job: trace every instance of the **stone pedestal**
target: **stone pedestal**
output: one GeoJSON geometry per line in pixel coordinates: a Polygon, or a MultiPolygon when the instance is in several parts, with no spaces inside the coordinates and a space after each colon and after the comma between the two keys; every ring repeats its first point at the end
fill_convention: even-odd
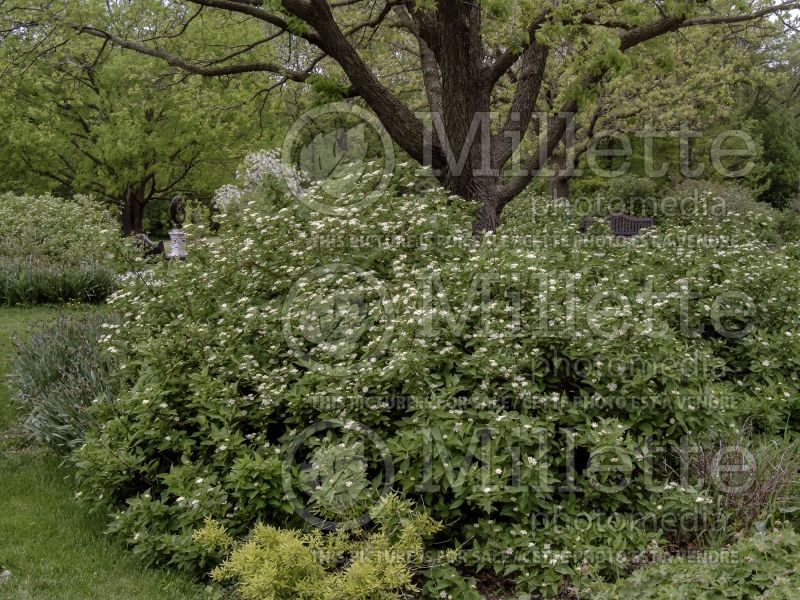
{"type": "Polygon", "coordinates": [[[185,259],[187,256],[187,252],[185,246],[185,232],[178,229],[169,230],[169,234],[171,245],[170,251],[166,258],[171,259],[185,259]]]}

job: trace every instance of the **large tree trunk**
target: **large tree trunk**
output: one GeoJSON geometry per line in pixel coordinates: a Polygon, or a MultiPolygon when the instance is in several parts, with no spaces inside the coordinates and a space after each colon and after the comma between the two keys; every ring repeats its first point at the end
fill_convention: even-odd
{"type": "Polygon", "coordinates": [[[494,232],[499,224],[500,209],[499,211],[499,203],[494,186],[485,187],[478,185],[472,192],[472,199],[476,201],[478,206],[473,223],[472,231],[473,235],[477,237],[482,233],[489,231],[494,232]]]}
{"type": "Polygon", "coordinates": [[[554,199],[570,199],[570,176],[567,170],[567,162],[565,152],[558,152],[552,156],[552,165],[555,173],[550,177],[550,188],[551,194],[554,199]]]}
{"type": "Polygon", "coordinates": [[[570,182],[568,176],[562,176],[556,175],[551,178],[550,186],[554,199],[563,199],[570,200],[570,182]]]}
{"type": "Polygon", "coordinates": [[[142,233],[145,203],[143,187],[137,186],[137,188],[129,188],[124,192],[122,204],[122,235],[127,236],[138,233],[142,233]]]}
{"type": "Polygon", "coordinates": [[[441,118],[445,139],[440,140],[445,159],[440,179],[446,189],[462,197],[476,202],[476,213],[473,225],[473,234],[477,235],[486,231],[494,231],[497,227],[500,207],[497,192],[498,177],[493,168],[491,147],[492,141],[490,117],[490,92],[483,68],[485,60],[481,32],[481,9],[477,3],[455,2],[440,2],[437,15],[438,38],[433,45],[436,51],[441,77],[441,93],[443,98],[441,118]]]}

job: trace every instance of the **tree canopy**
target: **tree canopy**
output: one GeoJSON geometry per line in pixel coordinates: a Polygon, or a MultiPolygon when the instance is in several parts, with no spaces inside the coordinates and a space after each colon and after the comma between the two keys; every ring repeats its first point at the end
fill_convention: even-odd
{"type": "MultiPolygon", "coordinates": [[[[256,73],[267,74],[265,90],[291,82],[306,83],[341,97],[360,98],[377,116],[393,140],[412,158],[433,167],[442,185],[452,193],[478,202],[474,231],[494,229],[504,206],[530,184],[574,129],[588,131],[596,121],[597,98],[613,96],[614,110],[622,114],[637,104],[629,95],[613,95],[620,82],[643,80],[669,63],[669,52],[658,58],[661,47],[686,48],[711,38],[719,27],[726,32],[724,43],[734,46],[749,35],[765,38],[780,36],[792,25],[792,10],[800,8],[800,2],[671,0],[667,2],[577,0],[566,3],[555,0],[492,0],[473,3],[425,0],[193,0],[181,2],[154,0],[133,3],[67,2],[55,6],[33,0],[6,2],[4,29],[31,38],[33,54],[65,34],[89,36],[158,59],[191,74],[226,78],[256,73]]],[[[683,64],[672,63],[679,74],[683,64]]]]}
{"type": "Polygon", "coordinates": [[[152,199],[168,199],[177,193],[207,197],[233,174],[232,164],[237,164],[260,133],[254,105],[250,102],[257,89],[252,79],[239,78],[229,81],[206,79],[166,68],[160,61],[144,58],[87,37],[65,38],[29,63],[15,64],[33,45],[21,39],[3,46],[3,59],[11,74],[0,91],[0,116],[5,124],[0,136],[6,156],[0,171],[4,188],[16,191],[89,194],[102,201],[120,206],[123,233],[142,232],[144,208],[152,199]]]}

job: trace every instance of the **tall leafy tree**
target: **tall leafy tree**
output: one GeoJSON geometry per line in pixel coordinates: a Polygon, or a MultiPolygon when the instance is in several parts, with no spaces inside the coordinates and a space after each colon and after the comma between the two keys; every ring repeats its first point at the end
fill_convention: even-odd
{"type": "Polygon", "coordinates": [[[252,97],[257,89],[253,82],[240,79],[231,81],[209,80],[164,67],[163,63],[87,39],[70,39],[9,76],[0,92],[0,118],[5,126],[0,135],[8,160],[0,170],[2,186],[29,192],[53,190],[66,194],[85,193],[119,206],[123,233],[142,232],[145,206],[154,199],[167,199],[178,193],[194,196],[206,196],[232,175],[232,165],[237,164],[237,157],[252,145],[258,131],[254,125],[252,97]]]}
{"type": "Polygon", "coordinates": [[[800,103],[800,37],[796,30],[793,35],[777,40],[768,40],[751,53],[751,72],[755,75],[747,80],[741,91],[745,108],[741,112],[740,118],[754,120],[755,128],[763,141],[767,180],[760,198],[781,208],[794,198],[800,197],[800,103]]]}
{"type": "MultiPolygon", "coordinates": [[[[800,2],[749,0],[739,2],[678,0],[657,3],[641,0],[570,0],[483,0],[471,2],[443,0],[224,0],[151,1],[107,4],[102,19],[96,13],[87,18],[87,2],[64,2],[44,12],[21,12],[18,21],[56,24],[162,60],[191,73],[214,77],[262,71],[273,75],[275,86],[288,81],[307,82],[322,75],[338,82],[342,95],[360,97],[375,113],[397,144],[416,160],[432,164],[442,184],[453,193],[477,201],[474,232],[494,229],[504,205],[525,189],[557,149],[569,127],[566,113],[584,120],[587,102],[603,86],[632,65],[624,59],[662,36],[673,36],[687,29],[719,26],[740,27],[747,24],[778,27],[770,18],[800,8],[800,2]],[[439,125],[432,136],[426,133],[426,123],[396,87],[396,78],[378,76],[385,70],[375,63],[374,34],[389,26],[400,39],[418,46],[416,66],[424,85],[427,107],[439,125]],[[209,44],[200,32],[211,17],[241,24],[229,44],[209,44]],[[559,82],[546,125],[534,113],[546,80],[559,82]],[[160,12],[164,19],[153,30],[133,32],[126,24],[160,12]],[[290,39],[294,60],[277,60],[269,50],[272,41],[290,39]],[[520,149],[530,148],[517,169],[511,166],[520,149]],[[504,106],[498,119],[490,117],[502,97],[504,106]]],[[[22,0],[18,8],[26,9],[34,0],[22,0]]]]}

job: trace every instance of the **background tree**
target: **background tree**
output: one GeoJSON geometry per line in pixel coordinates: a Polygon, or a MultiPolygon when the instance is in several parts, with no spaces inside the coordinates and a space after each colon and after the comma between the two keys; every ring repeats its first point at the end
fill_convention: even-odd
{"type": "Polygon", "coordinates": [[[324,76],[338,82],[343,95],[358,96],[374,111],[396,143],[414,159],[432,165],[441,183],[450,191],[478,203],[473,231],[493,230],[503,207],[529,184],[554,153],[568,128],[567,119],[558,116],[583,111],[599,86],[629,68],[624,57],[660,37],[696,27],[770,23],[777,35],[782,28],[767,18],[800,7],[800,2],[751,1],[743,2],[676,0],[661,4],[633,0],[515,1],[450,2],[427,0],[272,0],[268,2],[237,0],[148,1],[104,4],[69,2],[54,9],[48,4],[31,13],[29,0],[8,9],[11,21],[71,29],[162,60],[191,73],[213,77],[256,72],[271,73],[276,86],[288,81],[305,82],[324,76]],[[370,44],[373,33],[391,25],[408,42],[414,41],[420,50],[417,68],[425,85],[427,107],[434,115],[435,135],[427,135],[425,123],[394,88],[392,78],[379,78],[370,44]],[[201,32],[211,18],[239,23],[238,35],[226,44],[207,43],[201,32]],[[534,111],[546,80],[560,82],[551,119],[537,119],[534,111]],[[275,61],[270,44],[286,37],[296,49],[294,62],[275,61]],[[132,33],[127,24],[136,22],[145,14],[153,29],[132,33]],[[528,135],[533,151],[518,161],[511,161],[528,135]],[[495,120],[489,115],[499,96],[505,99],[506,110],[495,120]],[[464,153],[464,165],[455,158],[464,153]],[[491,136],[479,133],[491,128],[491,136]]]}
{"type": "MultiPolygon", "coordinates": [[[[53,191],[65,196],[83,192],[120,207],[123,234],[143,231],[145,207],[155,199],[167,200],[178,192],[197,198],[209,198],[217,187],[232,177],[233,166],[254,143],[259,132],[250,100],[258,88],[252,80],[238,78],[230,81],[204,79],[167,68],[162,63],[86,39],[73,39],[18,71],[13,68],[0,93],[0,117],[5,125],[0,138],[7,159],[0,169],[0,180],[6,189],[29,192],[53,191]]],[[[14,52],[13,44],[5,46],[7,52],[14,52]]]]}
{"type": "MultiPolygon", "coordinates": [[[[585,100],[573,126],[574,131],[567,135],[552,156],[550,190],[554,197],[569,198],[573,171],[577,167],[582,176],[577,181],[584,191],[603,187],[616,169],[632,175],[653,178],[658,185],[681,174],[680,134],[697,143],[696,137],[708,138],[721,123],[730,124],[730,118],[740,108],[737,87],[747,76],[751,59],[746,49],[730,42],[728,28],[708,31],[690,29],[677,36],[665,36],[640,48],[636,54],[625,56],[625,67],[614,78],[597,86],[595,94],[585,100]],[[586,158],[587,151],[609,147],[629,153],[615,160],[593,156],[590,165],[586,158]],[[598,175],[592,165],[610,167],[598,175]],[[625,148],[616,137],[620,134],[626,139],[625,148]]],[[[544,82],[538,111],[549,113],[556,109],[552,102],[558,95],[559,83],[558,79],[544,82]]],[[[703,175],[711,174],[710,165],[703,164],[703,175]]],[[[704,163],[701,155],[696,162],[704,163]]]]}
{"type": "Polygon", "coordinates": [[[753,128],[763,140],[764,158],[766,164],[765,183],[760,199],[784,208],[793,198],[800,196],[800,118],[800,38],[795,30],[793,35],[776,40],[764,40],[749,53],[751,77],[743,81],[739,92],[742,108],[739,112],[739,119],[753,121],[753,128]]]}

